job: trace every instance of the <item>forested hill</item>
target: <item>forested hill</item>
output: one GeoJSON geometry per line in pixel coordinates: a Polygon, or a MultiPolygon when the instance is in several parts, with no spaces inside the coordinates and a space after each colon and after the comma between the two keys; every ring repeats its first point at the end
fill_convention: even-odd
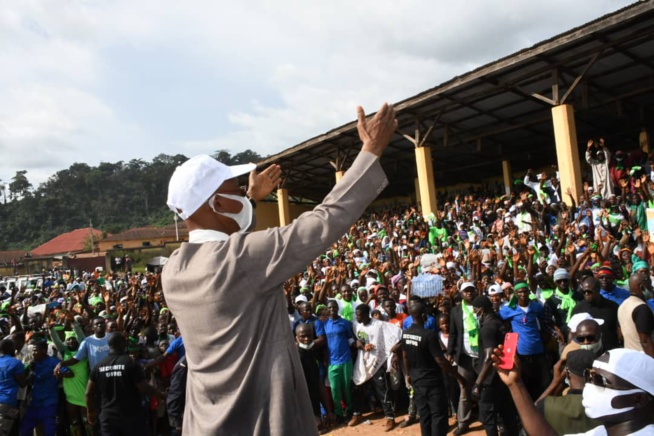
{"type": "MultiPolygon", "coordinates": [[[[173,156],[162,154],[147,162],[139,159],[127,162],[101,163],[95,167],[82,163],[75,163],[67,169],[58,172],[35,189],[29,181],[29,172],[22,170],[17,172],[9,183],[0,183],[0,250],[20,249],[28,251],[60,234],[79,228],[87,227],[92,223],[93,227],[107,233],[115,233],[129,228],[147,225],[163,226],[173,224],[173,215],[166,205],[168,181],[174,169],[189,158],[180,154],[173,156]]],[[[229,165],[261,161],[262,157],[250,149],[232,156],[227,150],[219,150],[213,156],[218,160],[229,165]]]]}

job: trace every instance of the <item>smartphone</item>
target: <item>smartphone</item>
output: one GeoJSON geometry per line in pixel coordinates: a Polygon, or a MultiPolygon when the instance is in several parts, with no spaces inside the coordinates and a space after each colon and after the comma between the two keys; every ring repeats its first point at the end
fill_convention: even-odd
{"type": "Polygon", "coordinates": [[[506,333],[503,348],[504,355],[500,363],[499,368],[507,370],[511,370],[514,365],[514,359],[517,349],[518,340],[519,336],[518,333],[506,333]]]}

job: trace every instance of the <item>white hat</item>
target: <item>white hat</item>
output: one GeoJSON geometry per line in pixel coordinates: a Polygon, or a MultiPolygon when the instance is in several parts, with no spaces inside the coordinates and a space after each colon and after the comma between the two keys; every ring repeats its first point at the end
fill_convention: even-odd
{"type": "Polygon", "coordinates": [[[471,282],[463,282],[460,286],[460,291],[464,291],[466,289],[471,288],[475,289],[475,285],[471,282]]]}
{"type": "Polygon", "coordinates": [[[605,324],[603,319],[594,318],[588,313],[577,313],[570,318],[567,325],[571,332],[576,332],[578,326],[582,321],[589,320],[594,320],[600,325],[605,324]]]}
{"type": "Polygon", "coordinates": [[[296,304],[300,302],[307,302],[308,300],[306,296],[302,294],[300,294],[295,298],[295,302],[296,304]]]}
{"type": "Polygon", "coordinates": [[[654,359],[643,352],[630,349],[619,348],[608,351],[602,355],[593,362],[593,367],[607,371],[617,376],[654,396],[654,379],[652,375],[654,372],[654,359]]]}
{"type": "Polygon", "coordinates": [[[496,284],[489,286],[488,291],[488,295],[490,296],[494,295],[503,294],[502,288],[500,285],[496,284]]]}
{"type": "Polygon", "coordinates": [[[350,284],[351,287],[353,288],[358,287],[360,283],[359,280],[355,279],[353,279],[350,284]]]}
{"type": "Polygon", "coordinates": [[[178,214],[182,219],[186,220],[201,207],[221,185],[225,181],[247,173],[255,169],[256,165],[251,163],[242,165],[228,166],[207,155],[197,155],[176,168],[169,182],[167,204],[170,209],[178,214]]]}

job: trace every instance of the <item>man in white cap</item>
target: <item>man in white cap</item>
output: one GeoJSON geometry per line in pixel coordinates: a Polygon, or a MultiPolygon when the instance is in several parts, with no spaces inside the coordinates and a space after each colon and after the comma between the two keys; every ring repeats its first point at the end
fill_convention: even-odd
{"type": "Polygon", "coordinates": [[[349,228],[388,183],[378,160],[398,127],[393,108],[385,104],[375,116],[367,120],[362,108],[358,108],[358,131],[363,147],[352,166],[321,204],[284,227],[249,233],[252,222],[252,207],[244,191],[238,188],[237,177],[250,171],[250,184],[247,194],[256,201],[265,198],[281,181],[281,170],[276,164],[256,175],[254,164],[229,168],[205,155],[193,158],[176,169],[169,184],[168,206],[185,220],[189,231],[189,240],[171,255],[162,272],[162,281],[165,297],[184,337],[189,371],[183,433],[191,435],[229,434],[317,434],[306,384],[296,382],[304,378],[296,348],[287,320],[287,307],[281,284],[322,253],[349,228]]]}
{"type": "Polygon", "coordinates": [[[453,434],[458,435],[467,433],[472,422],[472,403],[471,390],[477,376],[477,372],[479,353],[479,325],[474,313],[472,302],[478,294],[474,282],[463,282],[460,287],[462,298],[461,304],[453,307],[450,314],[450,333],[446,358],[452,363],[456,363],[458,367],[458,372],[466,381],[465,387],[461,388],[459,403],[457,414],[458,427],[453,434]]]}
{"type": "MultiPolygon", "coordinates": [[[[582,394],[582,403],[587,417],[599,421],[603,424],[579,435],[605,436],[610,435],[650,435],[654,434],[654,359],[639,351],[618,348],[608,351],[595,360],[591,369],[584,371],[585,383],[582,394]]],[[[538,411],[520,378],[520,361],[516,357],[513,368],[509,371],[499,368],[503,353],[502,349],[496,348],[493,354],[494,366],[503,382],[508,386],[524,427],[527,434],[543,436],[553,436],[558,434],[538,411]]]]}

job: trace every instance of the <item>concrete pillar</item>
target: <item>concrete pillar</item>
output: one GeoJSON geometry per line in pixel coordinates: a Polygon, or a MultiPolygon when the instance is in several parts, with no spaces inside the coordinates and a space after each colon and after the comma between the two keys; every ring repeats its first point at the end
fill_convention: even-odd
{"type": "Polygon", "coordinates": [[[512,184],[511,175],[511,164],[509,160],[502,160],[503,179],[505,190],[505,194],[508,195],[511,193],[512,184]]]}
{"type": "Polygon", "coordinates": [[[335,174],[335,178],[337,184],[340,180],[341,180],[344,175],[345,171],[341,171],[336,171],[335,174]]]}
{"type": "Polygon", "coordinates": [[[437,210],[433,169],[431,153],[431,147],[415,147],[417,171],[419,182],[419,189],[422,213],[423,217],[426,217],[433,213],[437,210]]]}
{"type": "Polygon", "coordinates": [[[288,193],[288,189],[282,188],[277,190],[277,194],[279,214],[279,226],[282,227],[291,223],[290,215],[289,200],[288,193]]]}
{"type": "Polygon", "coordinates": [[[650,145],[649,138],[647,130],[644,127],[640,133],[639,138],[640,147],[643,152],[648,153],[650,152],[650,145]]]}
{"type": "Polygon", "coordinates": [[[420,187],[419,178],[415,178],[414,181],[415,193],[416,197],[416,201],[417,205],[421,206],[420,187]]]}
{"type": "Polygon", "coordinates": [[[557,159],[561,185],[561,191],[564,201],[570,206],[570,198],[565,194],[569,187],[577,200],[582,192],[582,187],[580,163],[573,106],[568,104],[552,107],[552,116],[555,138],[557,159]]]}

